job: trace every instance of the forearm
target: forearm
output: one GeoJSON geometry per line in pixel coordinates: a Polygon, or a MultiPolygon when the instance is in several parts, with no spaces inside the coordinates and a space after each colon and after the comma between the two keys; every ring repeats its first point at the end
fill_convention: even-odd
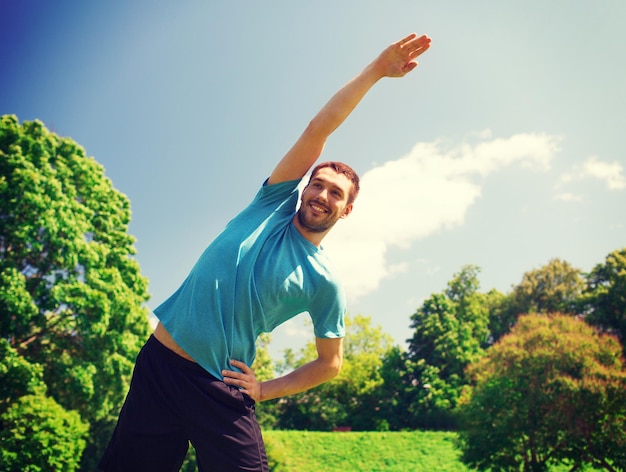
{"type": "Polygon", "coordinates": [[[295,394],[305,391],[321,384],[335,377],[339,372],[341,368],[341,361],[338,360],[331,363],[318,359],[306,364],[284,376],[267,381],[261,383],[261,396],[259,401],[264,401],[295,394]]]}
{"type": "Polygon", "coordinates": [[[331,133],[341,125],[352,112],[372,87],[384,76],[380,68],[376,67],[376,63],[372,62],[365,69],[333,95],[326,104],[311,121],[306,131],[324,139],[328,137],[331,133]]]}

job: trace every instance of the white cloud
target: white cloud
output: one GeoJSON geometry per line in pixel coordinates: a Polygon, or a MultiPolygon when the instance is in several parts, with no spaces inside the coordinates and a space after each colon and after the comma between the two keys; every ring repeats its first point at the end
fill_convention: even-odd
{"type": "Polygon", "coordinates": [[[338,223],[325,240],[324,246],[340,272],[350,298],[355,298],[377,288],[382,279],[393,276],[401,267],[391,266],[386,257],[389,247],[408,247],[411,243],[450,228],[463,224],[467,211],[481,195],[480,177],[486,177],[498,170],[514,164],[538,171],[548,171],[552,159],[558,150],[559,138],[543,134],[519,134],[506,138],[490,139],[491,135],[488,131],[474,136],[480,142],[473,144],[464,142],[452,147],[443,140],[417,143],[408,155],[369,170],[361,178],[361,193],[349,218],[338,223]]]}
{"type": "Polygon", "coordinates": [[[591,157],[583,163],[574,166],[572,171],[561,176],[560,180],[560,184],[564,184],[584,179],[590,177],[605,181],[608,189],[613,190],[618,190],[626,188],[626,178],[623,174],[623,167],[619,162],[615,161],[610,163],[601,161],[596,157],[591,157]]]}

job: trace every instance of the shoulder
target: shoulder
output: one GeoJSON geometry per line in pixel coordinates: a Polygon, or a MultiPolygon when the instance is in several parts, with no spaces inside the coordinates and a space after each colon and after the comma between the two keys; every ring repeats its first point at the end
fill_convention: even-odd
{"type": "Polygon", "coordinates": [[[277,200],[286,199],[291,195],[298,193],[298,188],[302,180],[299,179],[270,184],[267,178],[255,196],[254,202],[269,200],[277,200]]]}

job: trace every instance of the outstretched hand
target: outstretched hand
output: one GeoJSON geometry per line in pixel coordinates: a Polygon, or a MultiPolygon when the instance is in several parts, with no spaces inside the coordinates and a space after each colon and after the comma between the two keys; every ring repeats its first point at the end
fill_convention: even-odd
{"type": "Polygon", "coordinates": [[[241,369],[241,372],[226,370],[222,370],[223,379],[224,383],[238,387],[244,393],[251,397],[255,402],[259,402],[261,399],[261,384],[256,379],[254,371],[246,364],[237,360],[231,360],[231,364],[235,367],[241,369]]]}
{"type": "Polygon", "coordinates": [[[417,67],[418,63],[415,59],[429,49],[431,42],[431,38],[426,35],[418,36],[414,33],[388,46],[378,57],[375,61],[375,66],[379,69],[382,76],[391,77],[402,77],[417,67]]]}

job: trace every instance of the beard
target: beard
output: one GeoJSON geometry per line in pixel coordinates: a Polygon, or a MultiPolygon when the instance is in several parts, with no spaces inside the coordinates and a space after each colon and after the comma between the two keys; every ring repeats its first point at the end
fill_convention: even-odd
{"type": "Polygon", "coordinates": [[[298,221],[301,226],[308,231],[315,233],[322,233],[327,231],[335,225],[339,218],[339,216],[332,214],[328,214],[323,218],[313,218],[308,216],[303,204],[298,210],[297,215],[298,221]]]}

